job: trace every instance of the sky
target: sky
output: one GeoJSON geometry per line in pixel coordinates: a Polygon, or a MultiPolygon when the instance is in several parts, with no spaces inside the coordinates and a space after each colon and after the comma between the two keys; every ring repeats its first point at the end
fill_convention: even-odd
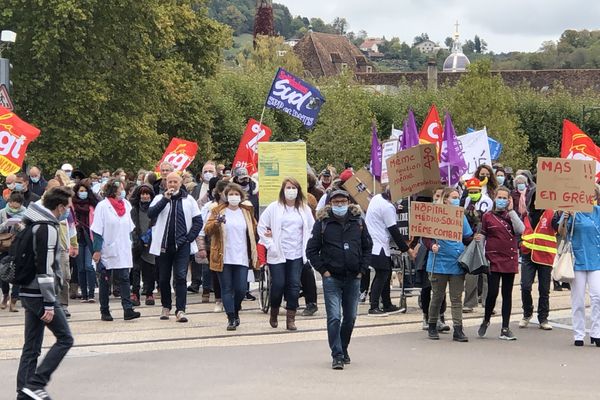
{"type": "Polygon", "coordinates": [[[536,51],[544,41],[557,40],[565,29],[588,30],[600,29],[600,1],[594,0],[438,0],[274,0],[274,2],[286,5],[294,16],[318,17],[327,22],[332,22],[335,17],[344,17],[349,22],[348,31],[366,30],[369,37],[397,37],[411,45],[413,38],[424,32],[429,34],[430,39],[443,45],[445,38],[452,35],[458,19],[461,42],[478,35],[488,43],[488,49],[496,53],[514,51],[536,51]]]}

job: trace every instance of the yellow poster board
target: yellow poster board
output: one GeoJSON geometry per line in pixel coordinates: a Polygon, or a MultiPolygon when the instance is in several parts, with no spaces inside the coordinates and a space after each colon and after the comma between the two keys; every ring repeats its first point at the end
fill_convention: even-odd
{"type": "Polygon", "coordinates": [[[306,143],[302,142],[259,142],[258,147],[259,197],[259,203],[261,207],[266,206],[278,199],[279,193],[283,179],[287,177],[292,177],[298,180],[302,187],[303,192],[307,193],[307,164],[306,143]]]}

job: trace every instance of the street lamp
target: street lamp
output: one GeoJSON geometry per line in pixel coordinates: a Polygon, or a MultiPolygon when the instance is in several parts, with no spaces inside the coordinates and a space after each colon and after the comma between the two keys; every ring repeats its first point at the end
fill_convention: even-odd
{"type": "Polygon", "coordinates": [[[16,33],[12,31],[8,30],[2,30],[0,33],[0,58],[2,54],[2,51],[9,48],[12,43],[13,45],[16,41],[16,33]]]}
{"type": "Polygon", "coordinates": [[[2,30],[0,33],[0,85],[4,85],[9,92],[12,93],[12,86],[10,78],[10,74],[12,66],[8,58],[2,58],[2,52],[10,47],[10,45],[15,43],[16,39],[16,33],[12,31],[8,30],[2,30]]]}

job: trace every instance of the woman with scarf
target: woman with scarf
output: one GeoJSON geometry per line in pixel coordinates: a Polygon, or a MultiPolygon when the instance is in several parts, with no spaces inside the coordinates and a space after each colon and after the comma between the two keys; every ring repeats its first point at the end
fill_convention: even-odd
{"type": "Polygon", "coordinates": [[[529,214],[529,210],[535,195],[535,186],[531,185],[531,184],[527,176],[523,174],[518,174],[514,179],[514,189],[511,194],[515,208],[522,220],[529,214]]]}
{"type": "Polygon", "coordinates": [[[135,228],[131,216],[131,204],[125,200],[126,194],[124,185],[121,179],[111,178],[105,186],[105,199],[98,203],[91,226],[93,237],[93,253],[92,258],[97,264],[97,270],[100,274],[99,293],[100,301],[101,321],[113,321],[109,308],[109,291],[111,277],[115,277],[116,285],[120,287],[121,301],[124,312],[124,320],[131,320],[140,317],[140,313],[133,310],[133,306],[130,299],[129,270],[133,267],[131,234],[135,228]]]}
{"type": "Polygon", "coordinates": [[[72,201],[74,210],[78,242],[78,254],[76,258],[78,281],[82,296],[82,303],[95,303],[96,274],[92,262],[92,237],[90,227],[94,217],[94,210],[98,203],[97,199],[91,188],[89,180],[83,180],[74,186],[75,196],[72,201]]]}
{"type": "Polygon", "coordinates": [[[512,306],[512,293],[515,276],[519,271],[518,258],[518,246],[519,236],[523,233],[525,226],[513,208],[513,202],[508,188],[502,186],[497,189],[493,209],[482,216],[480,233],[475,236],[476,240],[485,242],[485,254],[490,263],[490,273],[488,279],[488,292],[485,304],[485,313],[483,321],[478,331],[479,337],[484,337],[488,328],[497,297],[499,293],[500,283],[502,283],[502,326],[499,338],[505,340],[517,340],[509,328],[509,324],[512,306]]]}
{"type": "Polygon", "coordinates": [[[155,300],[153,294],[157,280],[157,269],[155,265],[155,256],[149,253],[151,238],[150,230],[153,222],[148,215],[148,209],[155,195],[152,186],[148,184],[143,184],[136,188],[131,198],[131,217],[135,227],[133,234],[133,267],[130,277],[132,288],[131,300],[134,305],[140,305],[140,278],[143,278],[143,292],[145,296],[145,305],[151,306],[155,305],[155,300]]]}

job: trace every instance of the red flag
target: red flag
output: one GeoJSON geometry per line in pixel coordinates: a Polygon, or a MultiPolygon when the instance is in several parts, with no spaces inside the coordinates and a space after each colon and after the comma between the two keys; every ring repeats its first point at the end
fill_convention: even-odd
{"type": "Polygon", "coordinates": [[[197,143],[177,138],[173,138],[170,143],[161,159],[157,165],[155,171],[160,173],[160,165],[164,162],[172,163],[176,171],[182,172],[188,167],[195,158],[198,148],[197,143]]]}
{"type": "Polygon", "coordinates": [[[432,105],[429,112],[427,117],[423,124],[419,135],[419,139],[420,143],[436,143],[437,152],[438,156],[438,161],[440,160],[441,146],[443,139],[443,129],[439,115],[435,105],[432,105]]]}
{"type": "Polygon", "coordinates": [[[251,118],[250,118],[241,139],[232,166],[232,170],[243,166],[248,170],[248,174],[252,175],[258,172],[257,166],[258,160],[258,156],[257,151],[259,142],[268,142],[272,133],[270,128],[263,124],[262,125],[257,121],[251,118]]]}
{"type": "Polygon", "coordinates": [[[5,108],[0,106],[0,174],[6,176],[18,172],[21,168],[25,155],[28,144],[38,137],[40,133],[39,129],[23,121],[14,113],[5,108]]]}
{"type": "Polygon", "coordinates": [[[596,146],[592,139],[582,131],[579,127],[569,120],[565,119],[563,122],[562,141],[561,150],[561,157],[564,158],[588,160],[594,160],[596,163],[596,181],[600,180],[600,147],[596,146]]]}

